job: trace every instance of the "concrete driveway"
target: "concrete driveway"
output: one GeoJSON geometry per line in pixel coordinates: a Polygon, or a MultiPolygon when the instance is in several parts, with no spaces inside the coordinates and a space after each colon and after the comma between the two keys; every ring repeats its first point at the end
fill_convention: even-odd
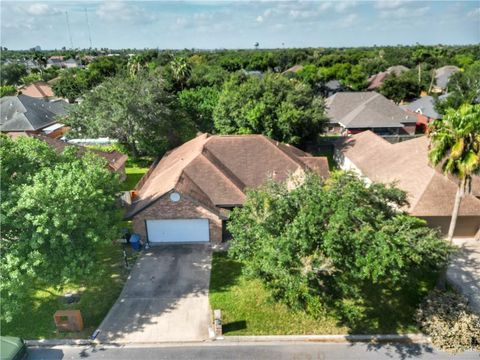
{"type": "Polygon", "coordinates": [[[472,238],[454,238],[452,242],[460,248],[459,252],[453,256],[449,265],[447,273],[447,278],[450,283],[467,297],[470,305],[473,310],[480,314],[480,241],[477,241],[472,238]]]}
{"type": "Polygon", "coordinates": [[[196,341],[208,339],[208,328],[210,324],[210,310],[208,298],[208,293],[211,265],[211,249],[209,245],[161,245],[144,252],[133,268],[121,294],[100,326],[100,333],[96,339],[105,342],[143,342],[182,341],[196,341]]]}

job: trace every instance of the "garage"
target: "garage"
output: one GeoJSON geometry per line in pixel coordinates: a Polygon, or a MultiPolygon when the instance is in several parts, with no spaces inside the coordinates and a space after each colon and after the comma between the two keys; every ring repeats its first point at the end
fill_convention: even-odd
{"type": "Polygon", "coordinates": [[[157,243],[186,243],[209,242],[210,238],[209,233],[209,224],[208,219],[171,219],[167,220],[147,220],[146,223],[148,241],[153,244],[157,243]]]}

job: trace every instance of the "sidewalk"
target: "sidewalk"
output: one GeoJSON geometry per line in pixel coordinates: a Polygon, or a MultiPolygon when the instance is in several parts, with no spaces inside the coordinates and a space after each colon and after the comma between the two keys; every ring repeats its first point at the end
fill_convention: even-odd
{"type": "Polygon", "coordinates": [[[460,248],[459,252],[453,256],[447,272],[447,278],[448,282],[468,298],[471,309],[480,314],[480,242],[476,241],[472,238],[454,238],[453,240],[454,244],[460,248]]]}

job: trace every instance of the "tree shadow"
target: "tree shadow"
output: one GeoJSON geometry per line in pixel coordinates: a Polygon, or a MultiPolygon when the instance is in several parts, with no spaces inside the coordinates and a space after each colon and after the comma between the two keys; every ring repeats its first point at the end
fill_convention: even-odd
{"type": "Polygon", "coordinates": [[[214,251],[212,261],[216,266],[212,266],[212,270],[210,282],[210,293],[219,292],[224,292],[229,290],[233,286],[238,285],[238,280],[242,274],[242,264],[239,262],[234,260],[229,257],[227,251],[220,251],[215,253],[214,251]]]}
{"type": "Polygon", "coordinates": [[[243,320],[239,320],[241,321],[236,321],[228,323],[224,323],[222,327],[223,333],[225,334],[229,332],[232,332],[246,329],[247,327],[247,321],[243,320]]]}

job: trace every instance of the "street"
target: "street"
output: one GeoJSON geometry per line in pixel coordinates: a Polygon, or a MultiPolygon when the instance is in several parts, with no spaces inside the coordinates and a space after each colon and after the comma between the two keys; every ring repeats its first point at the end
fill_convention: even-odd
{"type": "Polygon", "coordinates": [[[427,344],[386,344],[382,345],[361,343],[353,344],[277,343],[246,343],[236,344],[219,343],[164,345],[166,346],[127,346],[69,347],[33,348],[29,349],[29,360],[87,359],[91,360],[100,359],[124,360],[129,359],[150,360],[173,359],[177,360],[204,359],[223,359],[300,360],[332,360],[355,359],[375,360],[384,359],[400,360],[409,359],[433,359],[437,360],[448,359],[463,360],[480,359],[480,353],[466,352],[455,355],[436,351],[427,344]]]}

